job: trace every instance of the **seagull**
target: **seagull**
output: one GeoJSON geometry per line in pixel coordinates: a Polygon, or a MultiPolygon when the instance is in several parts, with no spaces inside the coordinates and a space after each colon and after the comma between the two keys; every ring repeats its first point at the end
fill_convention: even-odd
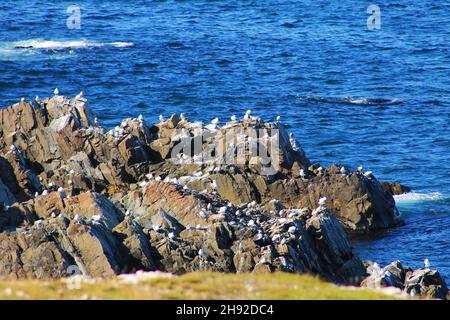
{"type": "Polygon", "coordinates": [[[363,170],[363,166],[361,165],[357,167],[357,171],[360,173],[362,173],[363,170]]]}
{"type": "Polygon", "coordinates": [[[374,174],[373,173],[372,171],[368,171],[364,173],[364,176],[366,177],[370,177],[374,174]]]}
{"type": "Polygon", "coordinates": [[[203,249],[201,248],[198,252],[199,257],[204,258],[202,257],[206,257],[206,255],[203,249]]]}
{"type": "Polygon", "coordinates": [[[214,191],[217,191],[218,187],[217,181],[215,180],[213,180],[212,183],[212,187],[214,191]]]}
{"type": "Polygon", "coordinates": [[[169,239],[174,239],[175,238],[175,234],[172,232],[171,231],[168,235],[169,239]]]}
{"type": "Polygon", "coordinates": [[[80,100],[84,98],[84,94],[82,90],[75,98],[75,100],[80,100]]]}
{"type": "Polygon", "coordinates": [[[65,191],[63,187],[59,187],[57,191],[58,191],[63,199],[64,197],[65,199],[66,195],[65,191]]]}
{"type": "Polygon", "coordinates": [[[250,119],[251,110],[247,110],[245,113],[244,118],[242,118],[246,121],[250,119]]]}
{"type": "Polygon", "coordinates": [[[36,102],[40,102],[40,100],[39,96],[36,96],[35,99],[36,102]]]}
{"type": "Polygon", "coordinates": [[[346,171],[344,166],[342,166],[340,170],[340,171],[342,175],[346,175],[346,171]]]}
{"type": "Polygon", "coordinates": [[[163,123],[165,120],[163,116],[161,115],[159,115],[159,119],[160,123],[163,123]]]}
{"type": "Polygon", "coordinates": [[[95,116],[94,121],[95,126],[100,126],[100,123],[97,117],[96,118],[95,116]]]}
{"type": "Polygon", "coordinates": [[[237,119],[235,115],[232,115],[231,117],[231,121],[236,121],[237,119]]]}
{"type": "Polygon", "coordinates": [[[215,118],[211,120],[211,124],[216,125],[219,123],[219,119],[220,118],[216,117],[215,118]]]}
{"type": "Polygon", "coordinates": [[[424,261],[424,265],[425,269],[429,269],[430,268],[430,264],[429,259],[426,258],[424,261]]]}
{"type": "Polygon", "coordinates": [[[301,168],[300,172],[300,176],[303,180],[306,176],[306,175],[303,168],[302,170],[301,168]]]}
{"type": "Polygon", "coordinates": [[[319,203],[319,207],[323,208],[325,206],[327,198],[325,197],[321,197],[319,200],[318,205],[319,203]]]}
{"type": "Polygon", "coordinates": [[[276,123],[280,123],[281,119],[281,116],[278,115],[276,118],[276,123]]]}
{"type": "Polygon", "coordinates": [[[323,168],[320,166],[321,167],[317,168],[318,173],[322,174],[323,168]]]}
{"type": "Polygon", "coordinates": [[[138,120],[142,122],[144,119],[144,118],[141,113],[140,115],[139,113],[138,120]]]}
{"type": "Polygon", "coordinates": [[[25,98],[23,96],[20,101],[22,103],[26,102],[25,101],[25,98]]]}
{"type": "Polygon", "coordinates": [[[54,93],[55,96],[58,96],[59,95],[59,91],[58,88],[55,88],[53,93],[54,93]]]}

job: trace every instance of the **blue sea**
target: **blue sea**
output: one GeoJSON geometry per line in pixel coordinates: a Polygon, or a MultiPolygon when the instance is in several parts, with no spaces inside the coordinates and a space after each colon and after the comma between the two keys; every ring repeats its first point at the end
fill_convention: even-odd
{"type": "Polygon", "coordinates": [[[381,14],[380,29],[369,30],[367,24],[369,2],[349,0],[331,1],[232,1],[138,1],[49,1],[17,0],[0,2],[0,102],[3,108],[17,102],[21,97],[50,96],[56,86],[63,95],[73,96],[83,89],[103,125],[111,128],[124,118],[143,114],[149,123],[158,121],[157,116],[183,112],[189,119],[208,121],[217,115],[224,123],[232,114],[241,115],[248,109],[268,121],[282,115],[282,122],[293,132],[311,160],[326,165],[337,162],[354,168],[361,164],[382,180],[396,180],[413,188],[414,193],[398,198],[398,206],[406,221],[406,226],[381,232],[372,237],[353,240],[355,249],[362,258],[385,264],[397,259],[413,267],[420,267],[426,257],[450,282],[450,3],[427,0],[395,1],[378,1],[381,14]],[[74,13],[67,13],[67,8],[74,4],[80,8],[80,29],[69,29],[67,23],[74,13]]]}

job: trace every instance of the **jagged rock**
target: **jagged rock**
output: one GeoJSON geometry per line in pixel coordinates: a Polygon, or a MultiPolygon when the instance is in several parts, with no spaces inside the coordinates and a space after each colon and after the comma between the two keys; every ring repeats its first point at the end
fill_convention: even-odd
{"type": "Polygon", "coordinates": [[[387,182],[381,182],[381,185],[385,191],[390,193],[392,195],[398,195],[406,193],[411,192],[411,188],[408,187],[401,184],[397,182],[391,182],[393,183],[387,182]]]}
{"type": "Polygon", "coordinates": [[[126,207],[137,216],[137,221],[148,228],[152,246],[158,251],[159,258],[157,263],[160,269],[171,272],[180,273],[198,270],[212,270],[230,272],[268,271],[307,272],[320,275],[335,282],[346,283],[356,283],[364,278],[365,272],[362,263],[352,252],[351,246],[344,231],[335,217],[325,209],[319,209],[312,213],[308,210],[282,209],[271,213],[258,206],[248,208],[245,206],[240,208],[222,199],[217,195],[187,190],[176,184],[163,182],[149,181],[142,190],[126,196],[121,200],[126,207]],[[265,267],[258,266],[263,256],[265,267]]]}
{"type": "Polygon", "coordinates": [[[376,264],[370,265],[368,269],[369,276],[362,281],[361,286],[373,289],[388,287],[395,287],[400,289],[412,296],[419,296],[427,298],[448,299],[449,293],[446,283],[437,270],[425,269],[421,269],[413,270],[407,267],[403,267],[400,261],[395,261],[383,268],[381,268],[376,264]]]}
{"type": "MultiPolygon", "coordinates": [[[[214,123],[205,126],[200,123],[191,123],[178,114],[149,127],[142,118],[125,120],[109,132],[96,123],[85,99],[69,99],[60,95],[37,103],[20,103],[0,111],[0,249],[0,276],[18,278],[57,278],[67,276],[69,267],[76,267],[84,275],[108,277],[119,273],[156,269],[176,273],[204,270],[227,272],[267,272],[282,271],[314,274],[338,283],[357,284],[367,275],[363,265],[354,253],[342,227],[356,231],[367,231],[401,224],[391,193],[386,192],[374,176],[357,172],[341,173],[337,165],[321,170],[311,163],[300,146],[280,123],[267,123],[248,114],[243,120],[230,122],[221,127],[214,123]],[[318,198],[327,196],[327,208],[317,208],[318,198]],[[253,152],[255,146],[262,146],[257,153],[253,152]]],[[[400,272],[398,276],[404,282],[408,275],[400,272]]]]}

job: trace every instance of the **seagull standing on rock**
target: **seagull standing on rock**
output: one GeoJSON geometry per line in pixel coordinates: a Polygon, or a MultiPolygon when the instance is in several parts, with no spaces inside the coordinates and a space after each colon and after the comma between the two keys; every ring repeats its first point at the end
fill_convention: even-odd
{"type": "Polygon", "coordinates": [[[75,98],[75,100],[80,100],[84,99],[84,93],[82,90],[75,98]]]}
{"type": "Polygon", "coordinates": [[[58,96],[59,94],[59,89],[57,88],[55,88],[53,93],[54,93],[55,96],[58,96]]]}
{"type": "Polygon", "coordinates": [[[230,121],[234,121],[233,122],[237,120],[236,116],[234,115],[232,115],[230,119],[232,120],[230,121]]]}
{"type": "Polygon", "coordinates": [[[301,169],[299,175],[300,173],[300,176],[303,180],[306,176],[304,169],[301,169]]]}
{"type": "Polygon", "coordinates": [[[281,116],[278,115],[276,118],[276,122],[277,124],[281,122],[281,116]]]}
{"type": "Polygon", "coordinates": [[[425,269],[429,269],[430,268],[430,264],[429,259],[426,258],[424,261],[424,265],[425,269]]]}
{"type": "Polygon", "coordinates": [[[35,100],[38,104],[40,101],[40,100],[39,96],[37,96],[36,95],[35,100]]]}
{"type": "Polygon", "coordinates": [[[218,181],[214,180],[213,179],[212,184],[213,191],[217,192],[218,186],[217,182],[218,181]]]}
{"type": "Polygon", "coordinates": [[[346,175],[346,170],[344,166],[342,166],[340,170],[340,171],[342,175],[346,175]]]}
{"type": "Polygon", "coordinates": [[[361,165],[357,167],[357,171],[360,173],[362,173],[363,170],[363,166],[361,165]]]}
{"type": "Polygon", "coordinates": [[[160,123],[163,123],[165,120],[163,116],[161,115],[159,115],[159,119],[160,123]]]}
{"type": "Polygon", "coordinates": [[[251,109],[247,110],[244,116],[244,120],[247,121],[250,119],[251,110],[249,110],[251,109]]]}
{"type": "Polygon", "coordinates": [[[321,197],[318,202],[319,206],[319,208],[325,208],[325,206],[327,198],[325,197],[321,197]]]}

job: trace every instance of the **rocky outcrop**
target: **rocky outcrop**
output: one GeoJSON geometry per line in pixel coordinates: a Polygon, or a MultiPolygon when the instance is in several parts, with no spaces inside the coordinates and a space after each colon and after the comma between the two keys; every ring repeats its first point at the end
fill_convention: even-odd
{"type": "Polygon", "coordinates": [[[229,122],[220,128],[215,121],[207,125],[189,122],[183,115],[175,115],[150,127],[143,118],[126,119],[110,131],[103,129],[82,96],[71,100],[60,95],[38,102],[22,102],[0,111],[0,241],[0,276],[15,278],[58,278],[75,273],[105,277],[138,270],[158,270],[179,273],[201,270],[213,270],[225,272],[266,272],[281,271],[313,274],[338,283],[357,284],[367,275],[364,266],[353,252],[344,230],[364,232],[402,224],[390,191],[385,191],[372,173],[350,170],[336,164],[326,169],[311,163],[293,136],[289,135],[281,123],[267,123],[247,113],[243,120],[229,122]],[[319,206],[318,199],[326,196],[326,203],[319,206]]]}
{"type": "Polygon", "coordinates": [[[399,289],[412,296],[417,296],[427,298],[446,299],[450,298],[450,293],[444,279],[440,275],[438,271],[427,268],[412,270],[411,268],[403,266],[400,261],[395,261],[381,269],[377,264],[372,264],[367,268],[369,276],[361,282],[361,286],[376,289],[386,287],[394,287],[399,289]]]}
{"type": "Polygon", "coordinates": [[[397,182],[391,182],[393,183],[387,182],[381,182],[381,186],[382,186],[384,190],[392,195],[399,195],[411,192],[411,188],[408,187],[397,182]]]}
{"type": "Polygon", "coordinates": [[[272,203],[272,213],[254,203],[240,208],[220,198],[216,193],[199,193],[176,184],[151,180],[143,187],[126,194],[114,204],[103,196],[90,192],[64,197],[57,191],[20,204],[14,204],[0,215],[18,217],[3,221],[2,244],[3,255],[0,261],[0,275],[4,277],[23,278],[27,277],[43,279],[63,277],[74,268],[85,275],[106,277],[121,273],[139,270],[160,270],[175,273],[182,273],[200,270],[210,270],[226,272],[269,272],[280,271],[317,274],[324,278],[338,283],[357,284],[365,275],[364,265],[352,252],[351,246],[344,231],[335,217],[324,207],[313,211],[306,209],[283,209],[279,203],[272,203]],[[126,215],[122,214],[119,208],[126,209],[126,215]]]}

